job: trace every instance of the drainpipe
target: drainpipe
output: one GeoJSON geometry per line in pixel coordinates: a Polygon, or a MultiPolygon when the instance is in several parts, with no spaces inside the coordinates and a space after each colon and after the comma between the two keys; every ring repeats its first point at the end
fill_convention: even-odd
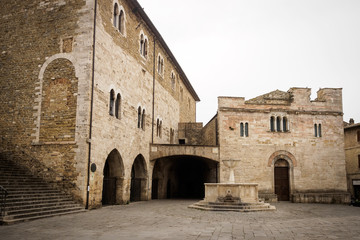
{"type": "Polygon", "coordinates": [[[153,145],[154,141],[154,113],[155,97],[155,79],[156,59],[155,50],[156,42],[156,38],[154,35],[154,46],[153,67],[153,86],[152,103],[152,138],[151,142],[153,145]]]}
{"type": "Polygon", "coordinates": [[[89,136],[88,141],[89,147],[88,152],[88,156],[87,177],[87,189],[86,200],[86,204],[85,208],[88,209],[89,207],[89,201],[90,181],[90,173],[91,153],[91,148],[92,130],[93,112],[93,108],[94,88],[94,82],[95,76],[94,78],[95,70],[95,53],[96,33],[96,25],[97,5],[97,0],[95,0],[94,3],[94,11],[93,32],[93,45],[92,52],[93,50],[92,59],[92,80],[91,93],[90,114],[89,136]]]}

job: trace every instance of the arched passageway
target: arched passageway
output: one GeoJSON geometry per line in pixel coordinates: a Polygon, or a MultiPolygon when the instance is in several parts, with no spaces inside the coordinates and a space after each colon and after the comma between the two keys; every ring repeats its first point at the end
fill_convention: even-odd
{"type": "Polygon", "coordinates": [[[122,204],[123,202],[123,194],[124,168],[122,159],[119,152],[115,148],[108,156],[105,163],[103,171],[103,180],[102,203],[103,205],[122,204]]]}
{"type": "Polygon", "coordinates": [[[279,202],[280,201],[289,201],[290,190],[289,171],[289,165],[287,161],[283,159],[280,159],[275,162],[274,169],[274,177],[275,189],[275,193],[278,197],[279,202]]]}
{"type": "Polygon", "coordinates": [[[133,201],[138,201],[147,200],[147,170],[146,163],[144,158],[141,154],[136,157],[132,166],[131,175],[131,180],[130,197],[130,201],[135,202],[133,201]]]}
{"type": "Polygon", "coordinates": [[[204,197],[204,183],[213,183],[217,182],[218,176],[218,166],[217,162],[212,160],[194,156],[174,156],[163,158],[156,160],[153,171],[152,190],[152,199],[175,198],[195,198],[200,199],[204,197]]]}

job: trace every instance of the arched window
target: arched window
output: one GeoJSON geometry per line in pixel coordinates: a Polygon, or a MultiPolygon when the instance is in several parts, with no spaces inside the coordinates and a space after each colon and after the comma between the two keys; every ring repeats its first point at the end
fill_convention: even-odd
{"type": "Polygon", "coordinates": [[[281,119],[282,118],[278,117],[276,119],[276,131],[279,132],[281,131],[281,119]]]}
{"type": "Polygon", "coordinates": [[[124,28],[125,24],[124,19],[124,14],[123,10],[120,10],[119,18],[118,23],[118,28],[120,32],[120,33],[124,34],[124,28]]]}
{"type": "Polygon", "coordinates": [[[321,124],[318,124],[318,137],[322,137],[322,133],[321,124]]]}
{"type": "Polygon", "coordinates": [[[240,123],[240,136],[243,137],[244,135],[244,124],[242,123],[240,123]]]}
{"type": "Polygon", "coordinates": [[[159,130],[160,124],[159,119],[157,119],[156,132],[156,136],[159,136],[159,130]]]}
{"type": "Polygon", "coordinates": [[[117,3],[116,2],[114,6],[113,19],[113,23],[114,27],[117,27],[118,20],[119,8],[117,3]]]}
{"type": "Polygon", "coordinates": [[[141,127],[144,131],[145,129],[145,110],[144,108],[142,112],[141,127]]]}
{"type": "Polygon", "coordinates": [[[140,39],[140,54],[143,55],[144,55],[144,36],[145,35],[141,34],[140,39]]]}
{"type": "Polygon", "coordinates": [[[161,74],[161,58],[159,54],[158,59],[158,73],[161,74]]]}
{"type": "Polygon", "coordinates": [[[287,132],[288,130],[287,126],[288,122],[286,117],[283,117],[283,132],[287,132]]]}
{"type": "Polygon", "coordinates": [[[175,75],[172,71],[171,76],[171,85],[173,91],[175,88],[175,75]]]}
{"type": "Polygon", "coordinates": [[[163,74],[164,72],[164,62],[163,58],[161,58],[160,65],[160,73],[163,74]]]}
{"type": "Polygon", "coordinates": [[[140,105],[138,108],[138,128],[142,127],[141,126],[141,115],[142,113],[140,105]]]}
{"type": "Polygon", "coordinates": [[[275,119],[272,115],[270,118],[270,131],[273,132],[275,131],[275,119]]]}
{"type": "Polygon", "coordinates": [[[317,128],[317,124],[314,124],[314,131],[315,137],[318,137],[317,128]]]}
{"type": "Polygon", "coordinates": [[[147,57],[147,48],[148,42],[146,38],[144,41],[144,45],[143,50],[144,48],[143,56],[146,57],[147,57]]]}
{"type": "Polygon", "coordinates": [[[121,104],[121,96],[118,92],[116,99],[115,106],[115,117],[119,119],[120,118],[121,104]]]}
{"type": "Polygon", "coordinates": [[[113,89],[111,89],[110,94],[110,100],[109,109],[109,113],[112,117],[114,114],[114,105],[115,97],[115,93],[113,89]]]}
{"type": "Polygon", "coordinates": [[[248,123],[245,123],[245,137],[248,137],[249,135],[248,123]]]}

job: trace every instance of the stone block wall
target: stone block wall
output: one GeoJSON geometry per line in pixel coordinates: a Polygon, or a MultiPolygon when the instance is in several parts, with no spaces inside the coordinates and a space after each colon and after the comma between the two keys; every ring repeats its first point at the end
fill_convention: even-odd
{"type": "MultiPolygon", "coordinates": [[[[341,89],[330,89],[320,90],[318,98],[323,100],[309,102],[310,90],[296,88],[285,92],[277,91],[246,101],[242,98],[231,98],[219,97],[219,103],[218,116],[219,126],[220,152],[221,160],[234,159],[240,161],[235,170],[236,182],[254,182],[259,184],[259,194],[268,195],[274,194],[274,165],[277,159],[286,159],[289,163],[289,174],[290,194],[301,193],[334,193],[339,192],[346,195],[346,183],[345,160],[342,123],[341,89]],[[287,119],[287,126],[284,132],[281,122],[281,131],[271,131],[270,120],[271,116],[287,119]],[[241,136],[240,123],[248,123],[248,135],[241,136]],[[321,124],[321,137],[315,137],[314,124],[321,124]],[[328,95],[324,98],[324,91],[328,95]],[[334,102],[338,103],[335,107],[334,102]]],[[[221,163],[220,182],[227,181],[229,174],[229,170],[221,163]]]]}

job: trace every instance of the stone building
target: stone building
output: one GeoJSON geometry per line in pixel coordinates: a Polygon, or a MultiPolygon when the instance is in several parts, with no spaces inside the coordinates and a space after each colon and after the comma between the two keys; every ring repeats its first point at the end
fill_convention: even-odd
{"type": "Polygon", "coordinates": [[[258,182],[261,196],[269,200],[279,199],[297,202],[347,202],[343,127],[341,89],[320,89],[316,101],[310,101],[310,89],[292,88],[287,92],[277,91],[246,101],[242,98],[219,97],[218,112],[208,124],[196,123],[196,103],[199,98],[173,54],[143,9],[136,0],[26,0],[5,2],[0,9],[0,103],[0,155],[28,168],[36,175],[70,193],[86,207],[93,208],[106,204],[119,204],[135,201],[162,198],[203,198],[204,182],[226,182],[230,171],[223,165],[222,160],[236,159],[240,161],[236,170],[236,182],[258,182]]]}
{"type": "Polygon", "coordinates": [[[89,207],[96,207],[105,203],[123,203],[132,200],[146,200],[151,198],[151,182],[152,168],[149,157],[151,143],[157,144],[173,143],[177,137],[178,122],[195,122],[196,102],[199,98],[176,59],[155,27],[142,8],[136,0],[25,0],[25,1],[4,1],[0,10],[0,100],[2,104],[0,112],[0,152],[19,164],[30,168],[33,173],[63,188],[89,207]]]}
{"type": "Polygon", "coordinates": [[[350,197],[347,193],[344,151],[344,138],[342,120],[342,89],[319,89],[316,100],[310,101],[311,88],[292,88],[287,92],[277,90],[261,96],[248,100],[236,97],[218,97],[218,112],[216,118],[218,126],[218,139],[220,147],[220,182],[227,181],[229,172],[223,165],[222,160],[240,160],[235,172],[236,182],[253,182],[259,184],[259,195],[269,201],[276,199],[283,200],[290,200],[294,202],[348,202],[350,197]]]}
{"type": "Polygon", "coordinates": [[[353,119],[350,119],[349,124],[346,124],[344,128],[345,144],[345,151],[346,167],[347,177],[348,189],[354,199],[360,200],[360,123],[355,124],[353,119]]]}

